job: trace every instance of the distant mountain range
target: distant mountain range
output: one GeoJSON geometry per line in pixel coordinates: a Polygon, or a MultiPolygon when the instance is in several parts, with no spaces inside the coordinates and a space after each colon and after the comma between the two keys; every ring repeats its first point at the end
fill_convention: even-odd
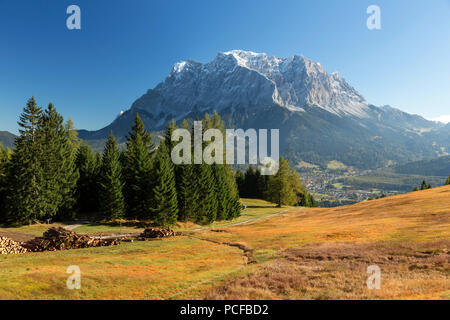
{"type": "Polygon", "coordinates": [[[4,146],[9,148],[13,148],[16,136],[6,131],[0,131],[0,144],[4,146]]]}
{"type": "Polygon", "coordinates": [[[162,130],[170,120],[194,119],[214,110],[222,116],[228,128],[280,129],[280,153],[294,162],[301,161],[325,166],[330,160],[337,160],[349,165],[364,169],[433,158],[450,153],[450,126],[427,120],[419,116],[409,114],[388,106],[378,107],[369,103],[337,73],[328,74],[320,64],[297,55],[287,58],[272,57],[265,54],[239,50],[221,53],[211,62],[201,63],[190,60],[176,63],[166,79],[134,102],[130,109],[120,114],[113,123],[98,131],[79,130],[79,136],[99,150],[111,130],[122,142],[129,131],[136,113],[140,114],[149,130],[154,131],[162,130]]]}

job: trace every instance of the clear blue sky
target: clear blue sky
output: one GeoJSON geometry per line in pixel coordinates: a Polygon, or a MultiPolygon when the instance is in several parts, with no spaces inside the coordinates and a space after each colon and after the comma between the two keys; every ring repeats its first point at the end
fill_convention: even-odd
{"type": "Polygon", "coordinates": [[[87,0],[28,0],[0,0],[0,130],[17,131],[17,119],[27,99],[33,95],[42,106],[52,101],[65,117],[71,116],[78,128],[98,129],[110,123],[121,110],[129,108],[133,101],[165,78],[174,63],[188,58],[203,62],[213,59],[220,50],[243,49],[284,57],[299,53],[321,63],[328,72],[338,71],[372,103],[378,105],[389,104],[411,113],[419,114],[429,118],[450,114],[450,0],[409,1],[405,0],[286,1],[242,0],[166,0],[162,1],[140,0],[125,1],[87,0]],[[381,7],[382,30],[370,32],[366,27],[366,7],[374,3],[381,7]],[[66,8],[71,4],[79,5],[82,13],[82,29],[69,31],[66,27],[66,8]]]}

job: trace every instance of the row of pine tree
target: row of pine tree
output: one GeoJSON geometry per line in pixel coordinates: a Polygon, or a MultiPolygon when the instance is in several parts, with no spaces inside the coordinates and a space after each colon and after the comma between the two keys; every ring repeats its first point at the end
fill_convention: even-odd
{"type": "MultiPolygon", "coordinates": [[[[158,146],[153,145],[153,139],[138,114],[127,138],[125,150],[120,150],[112,132],[109,137],[102,154],[94,152],[88,145],[81,142],[71,120],[64,124],[63,118],[51,104],[44,110],[37,106],[35,99],[31,97],[19,120],[20,134],[12,151],[1,148],[0,157],[0,220],[19,223],[50,219],[62,220],[75,218],[77,214],[90,214],[103,219],[136,219],[153,221],[156,225],[169,226],[178,221],[191,221],[202,224],[210,223],[216,220],[232,219],[240,215],[241,205],[233,170],[227,165],[174,165],[171,159],[172,142],[171,136],[176,127],[174,122],[170,123],[158,146]]],[[[218,114],[214,113],[213,118],[206,115],[202,121],[204,129],[213,128],[224,130],[224,125],[218,114]]],[[[192,126],[185,120],[181,126],[192,131],[192,126]]]]}
{"type": "MultiPolygon", "coordinates": [[[[420,187],[420,190],[418,186],[414,186],[413,189],[413,191],[415,191],[431,189],[433,188],[431,184],[428,184],[424,179],[420,187]]],[[[450,176],[449,176],[446,181],[444,185],[450,185],[450,176]]]]}
{"type": "Polygon", "coordinates": [[[271,202],[278,204],[278,206],[287,205],[294,206],[315,207],[317,205],[313,197],[302,183],[299,175],[297,171],[290,168],[289,164],[284,158],[280,158],[279,169],[276,175],[270,176],[264,176],[258,168],[249,167],[245,173],[239,172],[236,173],[236,180],[238,187],[240,196],[244,198],[266,199],[271,202]]]}

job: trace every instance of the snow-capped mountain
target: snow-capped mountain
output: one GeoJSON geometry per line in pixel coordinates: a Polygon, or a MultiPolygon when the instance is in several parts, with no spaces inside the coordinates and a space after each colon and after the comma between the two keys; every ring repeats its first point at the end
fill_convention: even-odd
{"type": "Polygon", "coordinates": [[[368,105],[364,98],[337,73],[329,74],[323,70],[320,64],[297,55],[284,59],[269,56],[265,54],[239,50],[219,53],[213,61],[206,63],[201,63],[193,61],[184,61],[175,64],[167,79],[134,103],[132,108],[143,109],[150,112],[159,120],[155,126],[164,126],[166,117],[181,118],[193,110],[204,111],[213,108],[219,112],[224,109],[245,105],[250,110],[274,104],[295,112],[305,111],[303,107],[307,105],[313,105],[337,115],[351,115],[361,117],[367,117],[369,112],[368,105]],[[149,104],[153,105],[152,110],[148,109],[149,104]]]}
{"type": "Polygon", "coordinates": [[[389,106],[377,107],[370,104],[337,73],[328,74],[320,64],[297,54],[288,58],[277,58],[266,54],[240,50],[235,50],[218,54],[214,60],[204,63],[189,60],[176,63],[166,79],[134,102],[129,110],[124,112],[110,126],[95,132],[80,131],[80,137],[89,140],[105,139],[111,130],[121,139],[127,134],[137,112],[141,115],[147,127],[154,132],[163,129],[170,120],[194,119],[215,110],[224,118],[228,127],[251,128],[279,128],[282,151],[292,159],[319,162],[336,159],[355,166],[374,166],[435,156],[450,151],[449,137],[442,137],[443,125],[425,119],[419,116],[411,115],[389,106]]]}

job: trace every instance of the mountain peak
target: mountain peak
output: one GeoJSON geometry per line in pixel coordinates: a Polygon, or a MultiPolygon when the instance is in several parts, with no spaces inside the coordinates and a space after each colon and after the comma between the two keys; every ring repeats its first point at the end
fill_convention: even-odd
{"type": "Polygon", "coordinates": [[[202,63],[191,60],[182,61],[175,64],[167,79],[134,103],[132,107],[150,112],[155,120],[155,126],[164,126],[167,120],[173,118],[178,119],[192,112],[203,112],[214,109],[220,112],[225,109],[243,108],[248,111],[257,112],[269,106],[277,106],[293,112],[304,112],[317,107],[340,117],[349,116],[364,118],[368,116],[369,111],[368,104],[362,96],[341,77],[338,73],[328,74],[319,63],[308,59],[301,55],[293,55],[287,58],[280,58],[263,53],[241,50],[233,50],[219,53],[211,62],[202,63]]]}
{"type": "Polygon", "coordinates": [[[218,54],[212,61],[202,63],[191,60],[182,61],[175,64],[166,79],[134,102],[130,110],[126,111],[109,126],[93,133],[80,132],[80,138],[91,140],[104,139],[111,131],[123,139],[128,133],[136,113],[140,114],[146,126],[156,131],[161,130],[172,120],[195,119],[207,112],[217,111],[224,120],[228,128],[253,128],[257,129],[280,128],[280,151],[307,162],[338,160],[349,165],[360,166],[362,157],[369,159],[362,164],[365,168],[422,156],[441,154],[448,151],[448,132],[450,124],[446,127],[389,107],[380,108],[369,104],[338,72],[328,74],[321,65],[300,55],[293,55],[287,58],[280,58],[250,51],[234,50],[218,54]],[[410,151],[404,150],[405,143],[412,146],[410,151]]]}

